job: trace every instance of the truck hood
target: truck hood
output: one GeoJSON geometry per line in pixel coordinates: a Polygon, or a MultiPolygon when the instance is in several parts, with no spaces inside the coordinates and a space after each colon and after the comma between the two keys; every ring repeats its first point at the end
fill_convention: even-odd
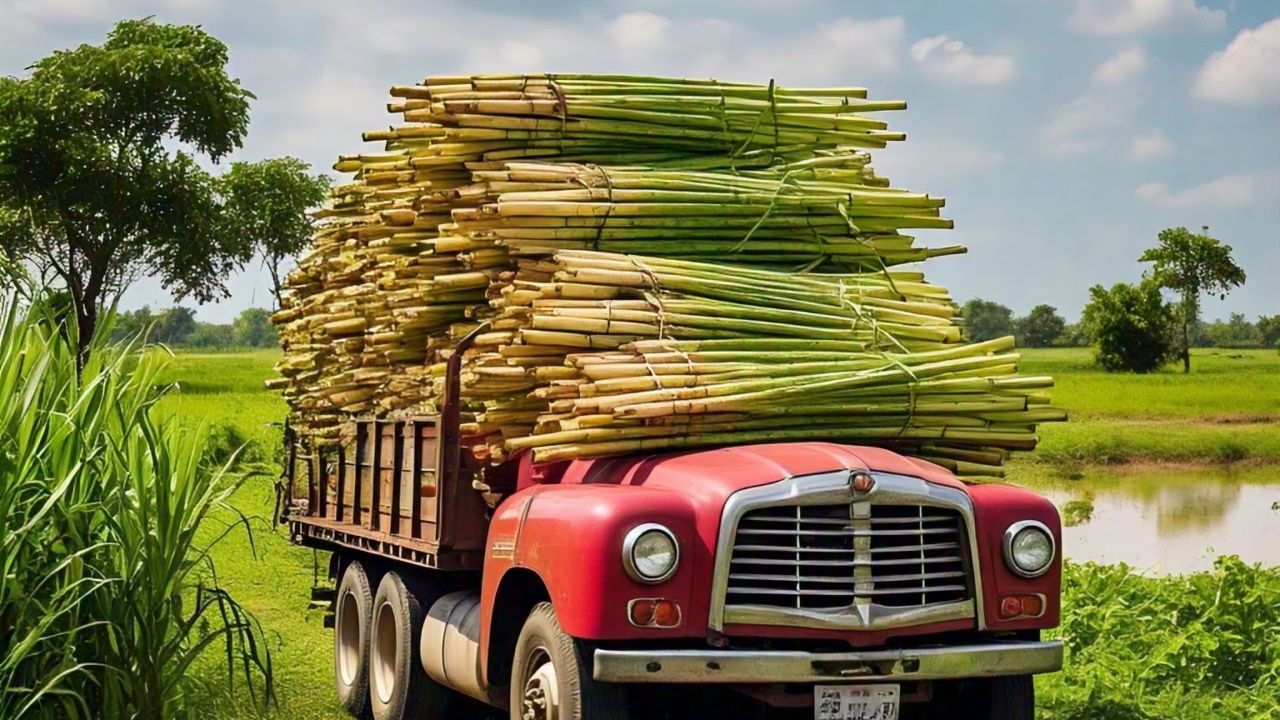
{"type": "Polygon", "coordinates": [[[966,487],[945,468],[879,448],[820,442],[792,442],[739,446],[684,452],[578,460],[570,463],[558,480],[563,484],[607,484],[641,486],[653,489],[667,489],[687,496],[698,506],[719,508],[727,497],[742,489],[773,483],[786,478],[842,470],[868,470],[914,476],[933,483],[961,489],[966,487]]]}

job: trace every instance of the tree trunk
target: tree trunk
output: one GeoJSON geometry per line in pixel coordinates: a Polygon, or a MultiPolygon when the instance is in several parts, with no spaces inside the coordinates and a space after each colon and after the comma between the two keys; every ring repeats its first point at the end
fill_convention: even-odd
{"type": "Polygon", "coordinates": [[[77,369],[82,371],[89,358],[90,350],[93,336],[96,330],[98,315],[97,298],[76,304],[75,310],[77,326],[76,332],[77,346],[77,369]]]}

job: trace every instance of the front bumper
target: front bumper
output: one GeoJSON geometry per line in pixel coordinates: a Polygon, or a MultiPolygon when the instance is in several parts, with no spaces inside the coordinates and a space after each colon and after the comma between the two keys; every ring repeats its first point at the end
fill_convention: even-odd
{"type": "Polygon", "coordinates": [[[895,681],[940,680],[1049,673],[1061,670],[1063,663],[1063,646],[1061,641],[1041,642],[1008,642],[922,649],[886,650],[833,653],[810,653],[795,651],[673,650],[615,650],[597,649],[594,654],[594,678],[598,681],[612,683],[661,683],[684,684],[728,683],[741,684],[890,680],[895,681]]]}

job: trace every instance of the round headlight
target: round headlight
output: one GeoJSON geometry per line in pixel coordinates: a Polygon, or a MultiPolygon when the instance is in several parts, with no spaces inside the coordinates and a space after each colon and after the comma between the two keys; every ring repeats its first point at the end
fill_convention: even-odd
{"type": "Polygon", "coordinates": [[[1052,534],[1046,526],[1036,521],[1025,521],[1016,523],[1009,527],[1004,536],[1004,552],[1006,563],[1013,572],[1025,578],[1036,578],[1047,572],[1055,559],[1056,549],[1052,534]]]}
{"type": "Polygon", "coordinates": [[[636,581],[647,584],[656,584],[667,580],[676,572],[679,559],[679,546],[674,534],[664,526],[656,524],[643,524],[631,530],[624,541],[623,550],[623,564],[628,574],[636,581]]]}

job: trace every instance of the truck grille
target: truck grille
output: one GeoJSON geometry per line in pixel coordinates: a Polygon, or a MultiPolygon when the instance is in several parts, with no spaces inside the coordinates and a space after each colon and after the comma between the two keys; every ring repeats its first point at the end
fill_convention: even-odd
{"type": "Polygon", "coordinates": [[[882,606],[905,608],[957,602],[971,598],[964,523],[958,511],[934,506],[874,504],[864,502],[851,504],[768,507],[748,511],[739,521],[732,551],[726,604],[767,606],[811,610],[846,608],[865,602],[882,606]]]}

